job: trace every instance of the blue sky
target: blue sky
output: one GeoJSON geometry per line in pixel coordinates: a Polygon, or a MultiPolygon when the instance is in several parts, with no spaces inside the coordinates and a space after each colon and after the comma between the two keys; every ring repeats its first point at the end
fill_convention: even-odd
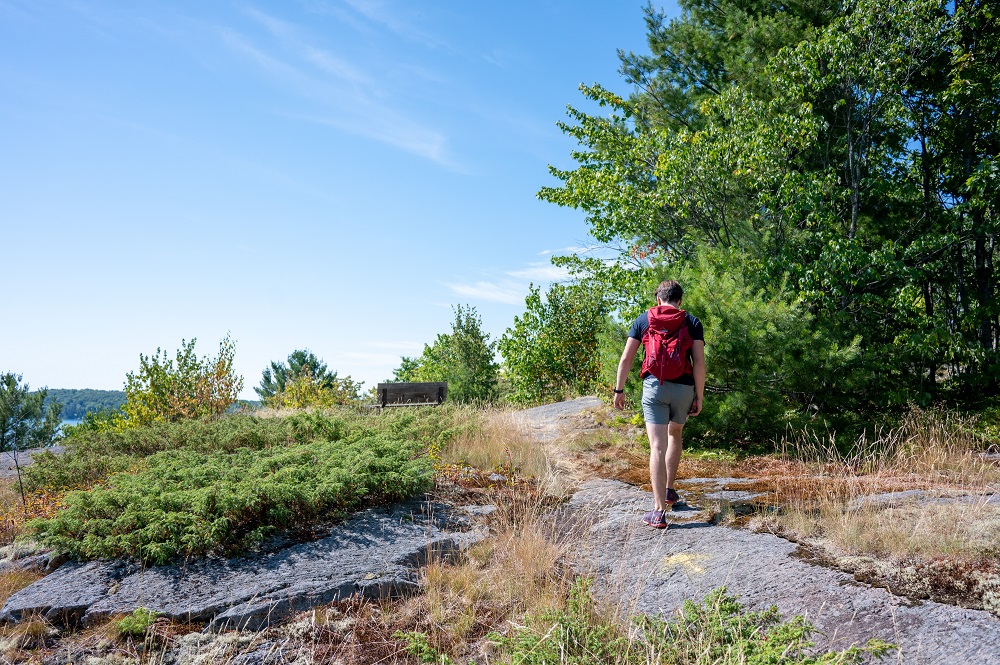
{"type": "Polygon", "coordinates": [[[20,372],[33,387],[119,389],[140,356],[196,336],[200,354],[213,353],[227,331],[237,341],[236,363],[249,398],[267,362],[308,347],[338,371],[371,385],[390,376],[401,355],[415,355],[438,333],[448,331],[454,303],[474,305],[494,338],[521,312],[528,285],[560,278],[548,257],[588,242],[583,214],[536,200],[537,189],[553,182],[546,165],[570,167],[573,142],[556,128],[568,103],[586,108],[578,84],[598,82],[624,92],[615,50],[645,50],[642,4],[636,0],[473,3],[384,0],[303,0],[279,2],[168,2],[0,0],[0,247],[7,289],[0,339],[0,371],[20,372]]]}

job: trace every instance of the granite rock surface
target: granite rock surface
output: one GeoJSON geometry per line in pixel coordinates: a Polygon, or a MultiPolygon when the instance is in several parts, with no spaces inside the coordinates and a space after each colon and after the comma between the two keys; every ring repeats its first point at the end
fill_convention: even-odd
{"type": "Polygon", "coordinates": [[[716,587],[724,586],[750,609],[761,610],[775,604],[785,618],[803,614],[821,633],[813,636],[821,646],[841,649],[876,638],[900,645],[900,654],[894,654],[885,661],[921,665],[982,665],[1000,663],[1000,621],[990,613],[927,601],[916,603],[881,589],[858,583],[850,574],[809,563],[795,556],[797,545],[776,536],[712,525],[710,511],[693,504],[669,513],[670,527],[660,531],[641,524],[642,512],[652,506],[652,494],[615,480],[594,480],[583,484],[565,509],[587,533],[587,547],[576,556],[576,568],[597,578],[596,590],[630,612],[671,616],[687,599],[700,600],[716,587]]]}
{"type": "Polygon", "coordinates": [[[417,590],[415,569],[430,556],[448,556],[485,537],[486,530],[474,527],[461,508],[412,501],[389,508],[368,509],[343,522],[312,542],[286,543],[278,548],[231,559],[210,558],[172,565],[144,568],[132,562],[104,561],[65,564],[56,571],[11,596],[0,611],[0,620],[16,621],[35,613],[59,624],[86,624],[113,614],[128,613],[141,606],[172,619],[208,622],[212,628],[259,629],[296,611],[356,595],[367,597],[403,595],[417,590]]]}

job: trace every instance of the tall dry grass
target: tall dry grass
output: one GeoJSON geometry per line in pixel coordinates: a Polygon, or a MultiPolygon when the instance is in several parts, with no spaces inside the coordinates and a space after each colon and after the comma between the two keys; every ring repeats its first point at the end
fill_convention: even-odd
{"type": "Polygon", "coordinates": [[[469,407],[462,410],[462,415],[476,426],[464,430],[439,452],[443,462],[470,466],[485,470],[506,470],[516,472],[519,476],[554,481],[552,468],[543,445],[533,439],[529,428],[515,412],[494,407],[473,408],[469,407]]]}
{"type": "MultiPolygon", "coordinates": [[[[417,629],[427,634],[431,645],[439,651],[457,656],[468,655],[473,644],[489,632],[521,620],[526,615],[564,607],[573,575],[566,561],[567,555],[578,548],[578,532],[556,528],[552,514],[553,505],[559,500],[550,493],[559,484],[546,465],[544,473],[530,484],[510,483],[493,488],[492,503],[498,507],[489,524],[493,537],[472,547],[464,559],[457,562],[435,562],[423,569],[423,577],[426,593],[412,600],[411,610],[426,618],[417,629]]],[[[505,416],[492,421],[495,427],[511,423],[505,416]]]]}
{"type": "Polygon", "coordinates": [[[782,456],[830,473],[886,481],[897,479],[962,488],[996,487],[1000,479],[1000,469],[982,454],[990,443],[978,430],[975,416],[957,413],[943,408],[920,409],[912,408],[904,417],[900,425],[894,428],[880,428],[871,433],[865,432],[844,452],[839,449],[836,434],[805,430],[782,441],[782,456]]]}
{"type": "MultiPolygon", "coordinates": [[[[498,508],[490,517],[491,538],[472,546],[459,560],[433,560],[421,569],[421,594],[395,603],[342,604],[338,609],[353,618],[346,632],[319,628],[313,652],[322,660],[356,664],[392,662],[420,662],[410,654],[405,634],[418,635],[428,648],[457,662],[484,661],[488,645],[484,637],[495,630],[506,630],[522,621],[525,615],[564,608],[573,574],[563,562],[576,545],[574,532],[554,528],[550,514],[556,499],[546,490],[557,483],[545,477],[530,480],[514,479],[488,487],[488,500],[498,508]]],[[[508,422],[502,415],[492,422],[501,431],[473,441],[485,445],[479,463],[488,465],[491,453],[488,443],[503,432],[503,425],[508,422]]]]}
{"type": "Polygon", "coordinates": [[[783,441],[784,474],[761,480],[762,488],[771,491],[779,510],[750,521],[756,528],[777,528],[803,540],[820,540],[843,554],[888,557],[901,561],[948,556],[977,558],[994,554],[1000,545],[1000,507],[987,501],[989,496],[1000,491],[1000,467],[981,453],[988,444],[978,432],[974,418],[939,408],[910,410],[899,426],[864,434],[843,451],[833,433],[803,432],[783,441]]]}

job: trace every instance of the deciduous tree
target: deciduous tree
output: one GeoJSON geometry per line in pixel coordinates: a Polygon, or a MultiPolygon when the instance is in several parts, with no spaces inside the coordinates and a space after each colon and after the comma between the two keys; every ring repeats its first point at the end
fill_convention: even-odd
{"type": "Polygon", "coordinates": [[[313,377],[310,368],[307,366],[284,382],[283,389],[264,399],[263,403],[268,407],[300,409],[313,407],[327,408],[359,401],[362,383],[353,381],[350,376],[338,379],[335,373],[321,381],[313,377]]]}
{"type": "Polygon", "coordinates": [[[126,400],[121,409],[123,416],[115,419],[116,426],[132,428],[160,421],[173,421],[185,418],[204,418],[222,415],[236,400],[243,385],[243,378],[236,373],[233,366],[235,351],[235,343],[228,336],[220,342],[218,356],[199,358],[195,351],[196,338],[182,343],[174,358],[170,358],[167,352],[158,348],[151,356],[140,355],[140,370],[128,373],[125,386],[126,400]]]}
{"type": "Polygon", "coordinates": [[[596,388],[601,366],[598,355],[599,335],[606,324],[607,306],[599,293],[581,284],[570,285],[552,284],[543,298],[540,287],[532,286],[526,300],[526,312],[514,319],[514,323],[499,340],[499,348],[504,360],[504,370],[513,390],[512,401],[526,403],[561,399],[571,394],[585,394],[596,388]]]}
{"type": "Polygon", "coordinates": [[[432,345],[425,344],[422,354],[416,357],[403,357],[399,368],[394,371],[394,380],[407,382],[446,381],[449,385],[448,392],[449,398],[459,402],[483,401],[490,402],[499,397],[499,367],[495,359],[496,345],[482,329],[481,319],[475,307],[458,305],[454,309],[455,316],[450,333],[439,334],[432,345]]]}
{"type": "MultiPolygon", "coordinates": [[[[564,130],[580,142],[575,170],[551,169],[562,185],[541,189],[540,198],[585,211],[595,240],[620,249],[615,262],[573,255],[558,262],[602,285],[626,326],[630,289],[656,275],[685,273],[715,251],[740,258],[730,277],[761,303],[804,311],[829,342],[827,371],[846,359],[845,350],[857,348],[852,366],[865,380],[828,386],[818,374],[810,386],[782,384],[786,410],[817,409],[823,417],[850,410],[860,413],[946,397],[958,399],[995,394],[1000,380],[1000,312],[995,265],[1000,256],[1000,168],[1000,12],[986,0],[929,0],[778,3],[684,0],[682,16],[669,22],[648,9],[649,55],[622,54],[623,74],[637,88],[626,98],[597,85],[582,88],[587,98],[612,111],[598,115],[572,109],[564,130]],[[823,400],[801,400],[802,390],[823,400]]],[[[729,332],[707,330],[709,346],[735,348],[729,332]]],[[[728,382],[720,389],[733,396],[748,388],[728,382]]]]}

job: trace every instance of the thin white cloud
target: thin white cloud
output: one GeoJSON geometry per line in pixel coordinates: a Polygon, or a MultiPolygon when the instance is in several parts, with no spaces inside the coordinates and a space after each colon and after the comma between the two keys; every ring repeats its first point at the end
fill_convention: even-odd
{"type": "Polygon", "coordinates": [[[528,280],[535,282],[544,282],[564,280],[570,278],[570,272],[565,268],[548,264],[534,264],[530,267],[525,269],[507,272],[506,274],[514,278],[528,280]]]}
{"type": "Polygon", "coordinates": [[[372,26],[362,17],[355,12],[351,10],[341,6],[336,2],[327,2],[320,0],[299,0],[299,2],[308,12],[321,15],[334,17],[339,21],[348,25],[356,31],[369,34],[373,32],[372,26]]]}
{"type": "Polygon", "coordinates": [[[337,116],[311,116],[287,113],[287,117],[328,126],[372,139],[420,156],[456,170],[460,170],[459,166],[450,156],[447,149],[447,140],[442,134],[415,124],[384,109],[381,114],[368,116],[367,120],[353,115],[337,116]]]}
{"type": "Polygon", "coordinates": [[[244,8],[244,12],[250,17],[264,27],[287,47],[295,51],[300,57],[324,71],[346,81],[368,85],[372,85],[372,79],[350,63],[327,50],[315,46],[307,41],[295,25],[254,8],[244,8]]]}
{"type": "Polygon", "coordinates": [[[293,36],[296,31],[294,26],[290,23],[275,17],[262,11],[249,7],[244,7],[243,11],[249,16],[262,25],[276,37],[287,39],[293,36]]]}
{"type": "Polygon", "coordinates": [[[299,86],[306,88],[314,87],[312,81],[300,70],[266,53],[262,50],[254,46],[242,35],[236,31],[229,28],[220,28],[219,33],[224,45],[237,54],[251,61],[271,76],[285,80],[286,82],[293,81],[299,86]]]}
{"type": "Polygon", "coordinates": [[[592,246],[570,246],[556,249],[548,249],[540,251],[538,255],[540,256],[553,255],[560,255],[584,253],[590,252],[596,248],[592,246]]]}
{"type": "Polygon", "coordinates": [[[349,63],[325,50],[310,46],[304,46],[304,55],[309,61],[328,73],[332,74],[345,80],[371,86],[373,80],[349,63]]]}
{"type": "Polygon", "coordinates": [[[385,28],[397,35],[411,41],[417,42],[432,48],[445,45],[441,40],[421,30],[411,23],[402,19],[403,11],[398,7],[390,7],[387,3],[380,0],[344,0],[344,4],[369,21],[385,28]]]}
{"type": "Polygon", "coordinates": [[[417,352],[423,351],[424,343],[412,341],[401,341],[379,342],[372,341],[366,343],[366,346],[377,349],[392,351],[396,351],[402,354],[417,352]]]}
{"type": "Polygon", "coordinates": [[[382,99],[386,96],[360,68],[331,52],[309,43],[294,25],[255,9],[246,9],[245,13],[262,26],[281,43],[284,52],[280,57],[254,43],[250,38],[229,27],[219,29],[220,40],[230,51],[248,61],[280,85],[317,104],[321,109],[313,113],[281,113],[285,117],[332,127],[347,133],[365,137],[417,155],[452,169],[460,170],[448,151],[445,135],[414,120],[393,108],[382,99]]]}
{"type": "Polygon", "coordinates": [[[572,275],[568,269],[542,262],[534,262],[521,269],[505,271],[500,279],[450,283],[446,284],[453,293],[476,300],[482,300],[522,306],[532,284],[543,287],[550,283],[568,280],[572,275]]]}
{"type": "Polygon", "coordinates": [[[525,286],[510,282],[497,283],[485,281],[478,281],[471,284],[457,284],[451,283],[447,286],[456,294],[473,299],[497,302],[508,304],[522,304],[527,291],[525,286]]]}

